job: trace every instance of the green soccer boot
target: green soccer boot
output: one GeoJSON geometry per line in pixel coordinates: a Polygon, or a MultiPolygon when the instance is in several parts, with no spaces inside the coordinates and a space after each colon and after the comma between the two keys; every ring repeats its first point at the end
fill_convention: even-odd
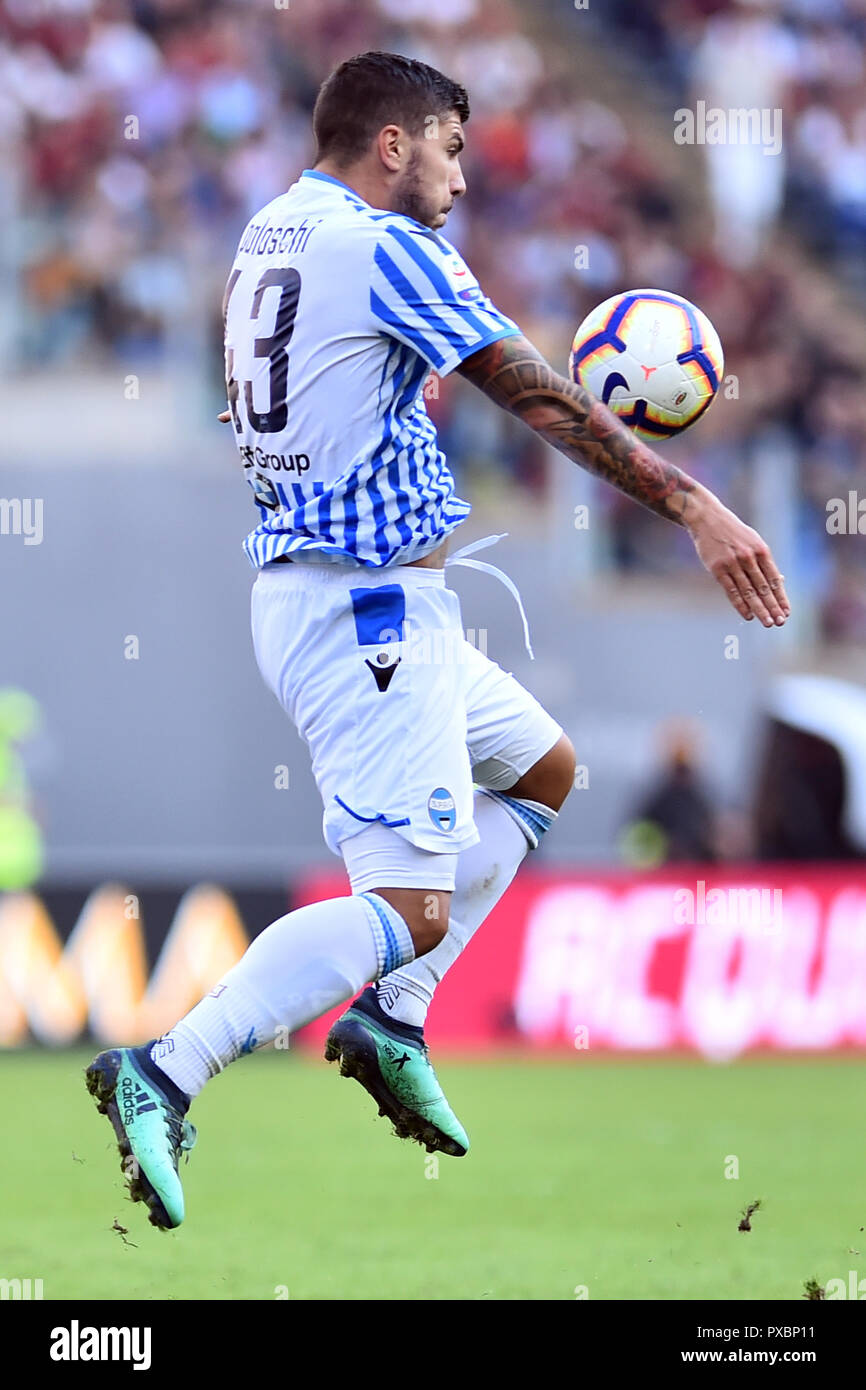
{"type": "Polygon", "coordinates": [[[184,1117],[190,1101],[153,1062],[149,1055],[150,1044],[134,1049],[116,1049],[100,1053],[86,1069],[86,1087],[96,1101],[99,1112],[106,1115],[114,1128],[131,1199],[146,1202],[151,1223],[162,1230],[178,1227],[184,1219],[184,1199],[178,1172],[179,1156],[193,1147],[196,1139],[196,1128],[184,1117]]]}
{"type": "Polygon", "coordinates": [[[327,1062],[340,1061],[340,1075],[356,1079],[376,1101],[380,1115],[389,1117],[398,1137],[413,1140],[424,1146],[428,1153],[439,1151],[452,1156],[464,1156],[469,1148],[468,1136],[448,1104],[429,1059],[422,1029],[393,1020],[380,1008],[375,989],[370,985],[333,1026],[328,1034],[324,1054],[327,1062]]]}

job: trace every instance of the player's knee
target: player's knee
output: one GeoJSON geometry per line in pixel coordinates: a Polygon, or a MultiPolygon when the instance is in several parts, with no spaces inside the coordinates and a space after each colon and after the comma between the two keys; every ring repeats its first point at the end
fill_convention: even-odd
{"type": "Polygon", "coordinates": [[[432,950],[441,942],[448,930],[450,899],[451,895],[448,891],[399,888],[380,888],[373,891],[388,902],[403,918],[413,939],[416,957],[423,955],[432,950]]]}
{"type": "Polygon", "coordinates": [[[576,754],[570,739],[563,733],[557,742],[507,793],[512,796],[521,796],[537,801],[555,811],[559,810],[573,787],[576,768],[576,754]]]}
{"type": "Polygon", "coordinates": [[[448,902],[450,894],[432,892],[424,895],[425,903],[420,912],[415,914],[409,927],[415,947],[416,958],[432,950],[444,939],[448,929],[448,902]]]}
{"type": "Polygon", "coordinates": [[[552,768],[551,775],[554,782],[557,801],[555,805],[551,803],[551,808],[558,811],[574,787],[576,768],[576,755],[574,747],[567,735],[563,734],[558,742],[551,751],[552,759],[552,768]]]}

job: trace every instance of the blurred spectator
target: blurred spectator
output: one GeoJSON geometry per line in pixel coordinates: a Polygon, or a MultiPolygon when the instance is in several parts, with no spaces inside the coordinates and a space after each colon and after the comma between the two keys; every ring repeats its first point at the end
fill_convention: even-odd
{"type": "Polygon", "coordinates": [[[621,841],[626,858],[644,867],[676,862],[713,862],[717,858],[715,815],[711,799],[698,768],[694,734],[683,725],[665,729],[662,739],[663,766],[655,782],[638,802],[621,841]]]}
{"type": "Polygon", "coordinates": [[[828,741],[771,719],[768,728],[756,798],[755,819],[756,851],[759,858],[771,860],[840,860],[861,857],[843,825],[846,781],[844,765],[838,750],[828,741]]]}
{"type": "Polygon", "coordinates": [[[703,100],[709,110],[758,112],[762,118],[761,141],[743,138],[745,131],[728,132],[728,141],[704,145],[716,226],[716,249],[721,258],[736,266],[749,266],[755,260],[779,214],[784,191],[785,155],[782,109],[798,64],[799,48],[792,34],[776,18],[777,5],[771,0],[736,0],[732,11],[710,20],[693,55],[691,70],[693,100],[703,100]]]}
{"type": "Polygon", "coordinates": [[[38,725],[39,711],[36,702],[23,691],[8,687],[0,690],[0,891],[20,891],[31,887],[41,874],[43,854],[41,829],[31,813],[31,797],[24,763],[19,751],[20,745],[32,737],[38,725]]]}
{"type": "Polygon", "coordinates": [[[777,678],[767,690],[765,731],[755,792],[754,823],[756,848],[759,858],[784,860],[841,860],[863,857],[866,846],[866,693],[860,685],[821,675],[790,675],[777,678]]]}

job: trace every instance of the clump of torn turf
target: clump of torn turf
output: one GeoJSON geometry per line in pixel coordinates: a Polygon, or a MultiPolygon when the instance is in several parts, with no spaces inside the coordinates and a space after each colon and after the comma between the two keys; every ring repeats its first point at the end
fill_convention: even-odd
{"type": "Polygon", "coordinates": [[[119,1234],[124,1245],[133,1248],[138,1248],[135,1244],[128,1239],[128,1229],[122,1226],[115,1217],[111,1230],[119,1234]]]}
{"type": "Polygon", "coordinates": [[[746,1205],[741,1214],[741,1219],[738,1226],[738,1231],[752,1231],[751,1220],[752,1215],[762,1207],[762,1199],[758,1199],[746,1205]]]}
{"type": "Polygon", "coordinates": [[[816,1278],[805,1280],[803,1286],[805,1291],[802,1296],[805,1300],[826,1300],[826,1294],[825,1289],[816,1278]]]}

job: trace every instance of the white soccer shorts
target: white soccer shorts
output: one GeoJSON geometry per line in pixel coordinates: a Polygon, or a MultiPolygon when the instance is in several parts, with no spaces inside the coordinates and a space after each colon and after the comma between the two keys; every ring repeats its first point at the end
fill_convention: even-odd
{"type": "Polygon", "coordinates": [[[446,586],[444,570],[400,565],[375,572],[328,563],[266,564],[253,584],[251,606],[253,642],[261,675],[311,749],[313,772],[324,803],[323,833],[330,850],[345,857],[355,892],[368,871],[353,872],[353,851],[369,846],[379,873],[384,873],[389,844],[394,846],[392,875],[378,886],[452,887],[457,854],[479,840],[473,819],[473,784],[506,791],[558,741],[562,728],[519,683],[464,638],[458,595],[446,586]],[[397,832],[386,837],[379,833],[356,839],[367,826],[397,832]]]}

